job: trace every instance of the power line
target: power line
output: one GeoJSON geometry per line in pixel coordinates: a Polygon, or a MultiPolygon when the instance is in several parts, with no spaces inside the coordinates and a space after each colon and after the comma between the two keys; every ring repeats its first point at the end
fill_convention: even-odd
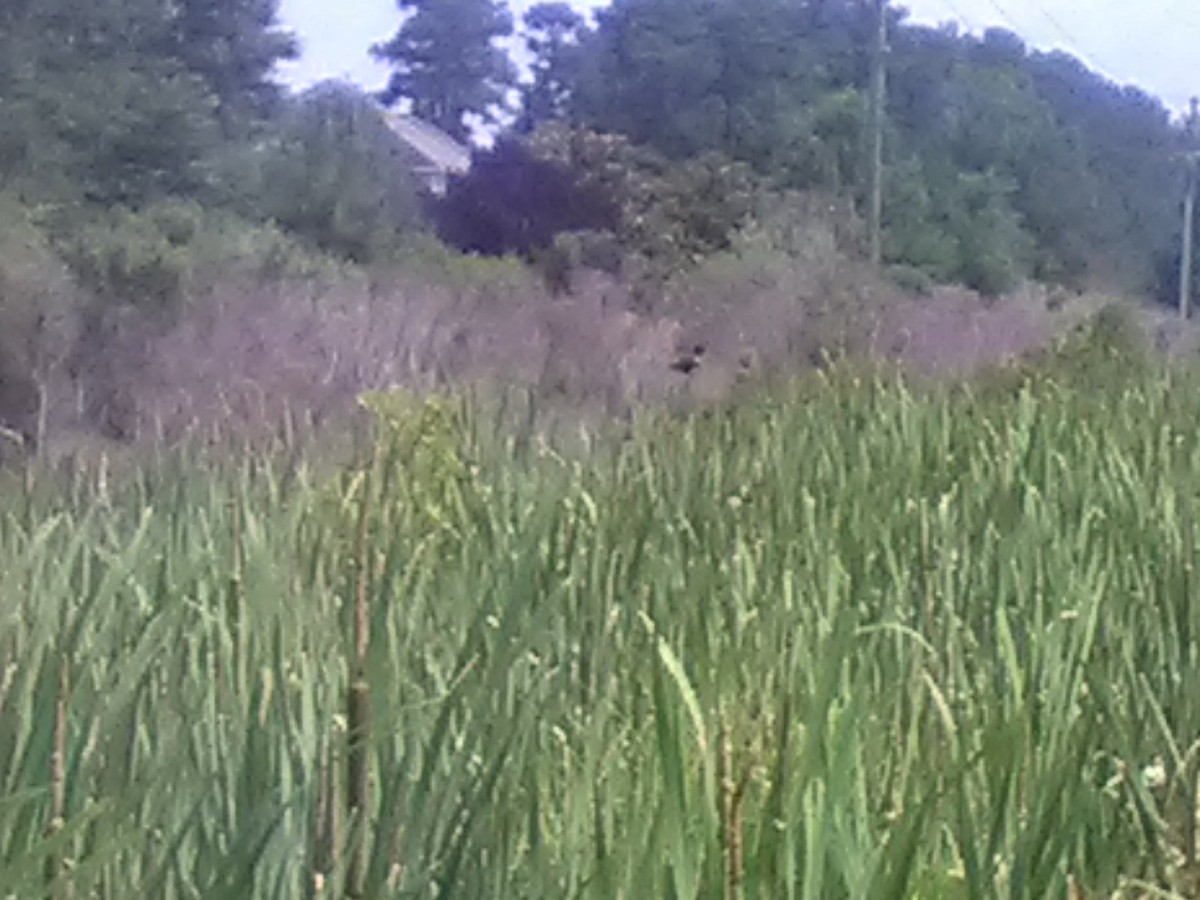
{"type": "Polygon", "coordinates": [[[969,19],[962,11],[953,0],[945,0],[953,13],[958,16],[959,20],[965,25],[969,26],[969,19]]]}
{"type": "MultiPolygon", "coordinates": [[[[989,0],[990,4],[1012,29],[1016,33],[1020,33],[1021,29],[1016,24],[1010,13],[1000,4],[999,0],[989,0]]],[[[1080,45],[1065,29],[1058,20],[1051,16],[1040,3],[1035,3],[1042,13],[1071,44],[1077,47],[1080,45]]]]}
{"type": "Polygon", "coordinates": [[[1080,42],[1076,39],[1074,35],[1065,28],[1057,17],[1051,14],[1047,8],[1039,0],[1035,0],[1035,5],[1042,14],[1069,43],[1075,46],[1080,46],[1080,42]]]}
{"type": "MultiPolygon", "coordinates": [[[[1079,40],[1075,33],[1066,27],[1058,16],[1050,12],[1043,0],[1032,0],[1033,4],[1044,19],[1051,25],[1064,41],[1072,54],[1085,60],[1090,67],[1104,73],[1110,78],[1117,78],[1118,69],[1105,65],[1106,61],[1088,50],[1083,41],[1079,40]]],[[[988,0],[989,4],[1009,29],[1019,36],[1024,30],[1017,25],[1014,17],[1000,0],[988,0]]],[[[965,15],[955,0],[942,0],[963,25],[971,29],[971,18],[965,15]]],[[[1177,0],[1171,5],[1170,10],[1181,9],[1184,5],[1186,0],[1177,0]]]]}
{"type": "MultiPolygon", "coordinates": [[[[1085,56],[1099,68],[1114,71],[1103,65],[1103,61],[1096,55],[1088,51],[1083,44],[1072,32],[1067,29],[1057,17],[1050,13],[1041,0],[1034,0],[1034,4],[1042,15],[1057,31],[1077,55],[1085,56]]],[[[989,0],[990,5],[997,11],[1014,32],[1018,33],[1022,30],[1015,23],[1013,18],[998,0],[989,0]]]]}
{"type": "Polygon", "coordinates": [[[1012,16],[1008,12],[997,0],[989,0],[990,4],[1012,29],[1015,33],[1021,30],[1015,23],[1012,16]]]}

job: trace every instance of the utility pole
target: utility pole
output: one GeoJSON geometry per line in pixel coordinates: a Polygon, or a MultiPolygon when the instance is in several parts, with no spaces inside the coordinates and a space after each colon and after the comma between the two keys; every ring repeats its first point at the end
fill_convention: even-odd
{"type": "Polygon", "coordinates": [[[1179,295],[1179,312],[1182,320],[1190,318],[1193,272],[1194,225],[1197,188],[1197,162],[1200,156],[1200,99],[1192,98],[1186,127],[1187,133],[1187,149],[1184,154],[1187,174],[1187,184],[1184,203],[1179,295]]]}
{"type": "Polygon", "coordinates": [[[874,38],[871,52],[869,120],[868,227],[868,255],[871,263],[878,265],[882,259],[882,247],[881,226],[883,199],[883,144],[886,96],[886,69],[888,0],[867,0],[872,4],[875,17],[874,38]]]}

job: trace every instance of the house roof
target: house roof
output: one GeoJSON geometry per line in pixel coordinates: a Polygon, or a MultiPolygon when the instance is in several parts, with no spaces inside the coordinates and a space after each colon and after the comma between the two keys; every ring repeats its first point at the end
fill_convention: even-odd
{"type": "Polygon", "coordinates": [[[469,171],[471,164],[471,150],[431,124],[409,115],[387,112],[383,117],[391,130],[409,147],[417,152],[431,169],[457,174],[464,174],[469,171]]]}

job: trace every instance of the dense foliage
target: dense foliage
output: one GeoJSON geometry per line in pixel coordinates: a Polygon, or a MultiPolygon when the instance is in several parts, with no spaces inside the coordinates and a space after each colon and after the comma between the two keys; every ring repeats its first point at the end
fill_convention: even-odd
{"type": "Polygon", "coordinates": [[[512,33],[512,17],[499,0],[399,0],[398,7],[408,15],[392,39],[373,48],[373,55],[395,67],[383,97],[388,105],[402,98],[410,101],[415,114],[426,119],[463,141],[470,135],[466,116],[472,113],[485,119],[494,118],[497,108],[504,105],[505,93],[515,80],[514,64],[496,41],[512,33]]]}
{"type": "MultiPolygon", "coordinates": [[[[362,126],[330,128],[334,91],[288,102],[272,80],[273,65],[295,53],[295,41],[276,26],[273,0],[228,0],[165,5],[143,0],[99,0],[81,9],[58,0],[29,0],[0,10],[0,173],[8,189],[34,204],[140,207],[169,198],[235,208],[244,217],[276,221],[328,250],[365,260],[385,241],[382,231],[410,229],[415,200],[397,195],[384,171],[388,154],[365,98],[341,95],[341,120],[362,126]],[[383,211],[369,210],[364,191],[378,180],[385,181],[383,211]],[[317,189],[302,201],[294,196],[298,177],[317,189]]],[[[887,260],[996,293],[1025,277],[1146,292],[1168,290],[1177,248],[1182,133],[1159,102],[1137,90],[1117,87],[1065,54],[1032,52],[1015,35],[994,29],[980,36],[911,24],[899,8],[891,11],[885,222],[887,260]]],[[[538,3],[524,13],[518,34],[528,66],[513,132],[528,138],[551,124],[622,139],[674,163],[704,158],[743,163],[774,189],[829,190],[861,200],[865,86],[871,25],[866,5],[848,0],[745,0],[736,4],[693,0],[615,0],[590,21],[563,2],[538,3]]],[[[458,137],[509,107],[517,71],[502,42],[514,32],[512,17],[496,0],[402,1],[398,30],[371,50],[394,68],[382,101],[399,102],[458,137]]],[[[531,229],[536,236],[577,227],[551,211],[531,229]]],[[[493,191],[538,216],[536,197],[512,197],[511,186],[493,191]]],[[[492,166],[494,178],[511,178],[511,167],[492,166]]]]}
{"type": "MultiPolygon", "coordinates": [[[[999,293],[1030,276],[1067,285],[1170,295],[1178,256],[1178,199],[1181,193],[1183,135],[1161,103],[1135,89],[1118,87],[1065,54],[1032,51],[1014,34],[993,28],[980,36],[909,24],[902,8],[890,13],[886,152],[885,259],[941,281],[962,281],[987,293],[999,293]]],[[[513,132],[528,137],[549,123],[620,137],[677,163],[708,156],[746,164],[776,189],[830,190],[861,200],[866,182],[862,153],[871,28],[869,5],[847,0],[745,0],[736,4],[700,0],[615,0],[590,22],[561,1],[535,4],[523,17],[521,35],[529,67],[513,132]]],[[[486,116],[498,109],[507,80],[494,41],[508,30],[507,20],[482,0],[472,18],[463,3],[400,5],[410,13],[387,52],[399,67],[388,91],[461,135],[466,113],[486,116]]],[[[562,216],[534,210],[538,241],[562,216]]],[[[512,174],[492,166],[491,175],[502,180],[512,174]]],[[[506,196],[509,189],[496,184],[491,193],[506,196]]],[[[469,236],[460,246],[481,244],[469,236]]]]}
{"type": "MultiPolygon", "coordinates": [[[[960,279],[991,293],[1029,276],[1076,284],[1102,284],[1142,292],[1157,290],[1161,262],[1174,254],[1182,171],[1173,156],[1182,139],[1162,104],[1137,90],[1118,88],[1064,54],[1032,52],[1013,34],[992,29],[980,37],[905,23],[902,11],[893,11],[889,63],[886,254],[890,261],[920,267],[938,279],[960,279]]],[[[835,0],[753,0],[732,4],[685,0],[615,0],[588,30],[563,48],[561,40],[535,72],[531,96],[556,98],[540,115],[626,136],[678,159],[715,151],[747,163],[784,186],[860,192],[865,182],[860,153],[870,25],[864,4],[835,0]]],[[[542,31],[548,12],[537,7],[527,17],[527,29],[542,31]]]]}
{"type": "Polygon", "coordinates": [[[398,141],[367,96],[347,86],[335,83],[318,86],[305,94],[282,115],[274,142],[258,152],[260,182],[255,193],[256,203],[244,210],[251,217],[264,217],[342,257],[364,263],[385,257],[398,235],[419,229],[423,217],[413,172],[414,154],[398,141]]]}
{"type": "Polygon", "coordinates": [[[581,239],[607,250],[571,260],[617,274],[643,262],[663,274],[683,269],[709,255],[728,249],[735,235],[749,223],[767,188],[749,167],[714,152],[672,163],[655,150],[637,146],[622,136],[553,124],[544,126],[522,141],[504,139],[492,150],[478,153],[470,174],[455,181],[447,198],[438,207],[439,232],[447,242],[470,251],[498,254],[513,253],[557,267],[568,260],[561,254],[581,239]]]}
{"type": "MultiPolygon", "coordinates": [[[[64,0],[22,0],[0,6],[0,210],[11,235],[32,233],[47,285],[69,275],[71,301],[83,320],[102,321],[117,309],[171,310],[208,277],[251,269],[266,277],[305,266],[297,253],[368,264],[394,260],[415,234],[431,226],[458,249],[537,259],[560,284],[572,266],[676,275],[733,245],[738,235],[802,193],[861,204],[869,37],[868,5],[850,0],[616,0],[589,19],[561,1],[534,4],[517,24],[497,0],[401,0],[396,28],[371,50],[393,70],[379,98],[336,84],[288,97],[275,82],[275,65],[297,53],[297,42],[276,22],[276,0],[98,0],[81,6],[64,0]],[[380,107],[402,103],[461,139],[482,122],[501,123],[501,140],[439,204],[424,203],[411,176],[411,157],[387,129],[380,107]]],[[[1176,288],[1184,132],[1158,101],[1135,89],[1117,87],[1066,54],[1032,52],[1014,35],[996,29],[980,36],[912,25],[893,8],[888,69],[884,242],[886,261],[913,283],[955,280],[995,295],[1030,277],[1067,285],[1171,296],[1176,288]]],[[[5,382],[0,422],[24,418],[35,378],[11,348],[38,341],[37,334],[11,335],[0,350],[5,382]]],[[[40,300],[11,254],[0,265],[0,316],[40,300]]],[[[854,253],[861,229],[849,226],[844,251],[854,253]]]]}

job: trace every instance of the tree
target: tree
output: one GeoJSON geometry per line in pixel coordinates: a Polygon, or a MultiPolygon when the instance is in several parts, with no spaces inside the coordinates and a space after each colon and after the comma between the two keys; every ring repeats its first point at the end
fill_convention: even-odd
{"type": "Polygon", "coordinates": [[[586,30],[586,20],[565,1],[537,3],[528,10],[523,20],[526,48],[532,57],[533,81],[524,88],[522,115],[516,129],[522,133],[530,133],[540,124],[568,118],[569,112],[570,86],[574,79],[581,39],[586,30]]]}
{"type": "Polygon", "coordinates": [[[994,28],[978,39],[947,28],[905,27],[894,34],[889,104],[901,156],[920,160],[893,171],[892,259],[920,266],[933,275],[995,285],[1028,275],[1078,286],[1093,284],[1132,290],[1145,289],[1153,278],[1149,265],[1172,232],[1173,222],[1161,197],[1174,195],[1162,184],[1171,132],[1166,114],[1120,90],[1064,54],[1031,55],[1017,35],[994,28]]]}
{"type": "Polygon", "coordinates": [[[569,111],[574,122],[605,132],[620,133],[678,160],[714,150],[801,187],[826,178],[838,180],[836,160],[844,155],[844,116],[836,100],[818,111],[815,107],[827,94],[861,88],[865,75],[865,55],[856,44],[862,16],[857,4],[838,0],[804,3],[787,0],[740,0],[734,4],[707,0],[617,0],[597,14],[597,28],[586,33],[571,68],[569,111]],[[829,134],[833,144],[821,146],[829,134]]]}
{"type": "Polygon", "coordinates": [[[202,182],[201,158],[216,145],[214,99],[203,80],[172,54],[174,21],[169,8],[153,0],[99,0],[81,5],[65,0],[41,0],[7,7],[0,26],[0,109],[5,125],[0,143],[0,172],[25,195],[55,202],[141,203],[156,195],[190,191],[202,182]]]}
{"type": "Polygon", "coordinates": [[[515,252],[534,258],[567,232],[605,233],[621,251],[652,263],[662,271],[679,270],[707,254],[728,249],[736,232],[746,224],[761,196],[761,184],[750,169],[714,152],[674,165],[653,150],[633,146],[627,139],[554,123],[541,128],[524,140],[503,139],[493,151],[477,153],[471,173],[453,185],[437,216],[443,238],[463,249],[492,254],[515,252]]]}
{"type": "Polygon", "coordinates": [[[549,247],[560,232],[591,230],[616,230],[621,213],[612,194],[584,181],[579,172],[558,161],[538,157],[523,143],[511,137],[501,139],[494,148],[476,153],[470,173],[453,181],[446,196],[437,207],[438,233],[447,243],[466,251],[498,256],[513,253],[532,259],[549,247]]]}
{"type": "Polygon", "coordinates": [[[263,151],[258,165],[262,181],[240,211],[249,217],[272,220],[326,251],[364,264],[379,259],[395,248],[399,236],[420,229],[423,215],[406,148],[389,129],[373,99],[350,86],[328,81],[309,90],[290,104],[280,123],[280,138],[263,151]]]}
{"type": "Polygon", "coordinates": [[[399,8],[407,17],[393,39],[372,48],[372,55],[394,68],[381,100],[389,106],[401,100],[411,101],[413,112],[460,140],[468,138],[467,114],[476,114],[487,120],[495,120],[509,89],[517,83],[514,65],[496,41],[513,34],[512,16],[499,0],[397,0],[399,8]]]}
{"type": "Polygon", "coordinates": [[[33,194],[59,200],[70,197],[106,204],[139,205],[165,194],[188,194],[201,188],[207,177],[203,162],[222,142],[272,112],[280,91],[271,78],[275,63],[295,53],[295,41],[277,27],[277,0],[92,0],[84,5],[67,0],[27,0],[0,8],[0,112],[6,125],[0,138],[0,173],[35,185],[33,194]]]}
{"type": "Polygon", "coordinates": [[[1182,196],[1183,170],[1173,155],[1184,132],[1172,124],[1163,103],[1135,89],[1123,88],[1088,70],[1080,61],[1060,52],[1033,54],[1027,63],[1038,89],[1087,160],[1088,176],[1092,183],[1085,216],[1073,219],[1071,229],[1088,248],[1088,269],[1094,280],[1105,281],[1122,289],[1143,289],[1158,278],[1154,260],[1169,259],[1178,248],[1178,199],[1182,196]]]}
{"type": "Polygon", "coordinates": [[[244,128],[248,122],[267,116],[278,110],[282,92],[271,76],[278,61],[296,58],[299,47],[294,36],[280,28],[278,22],[279,0],[180,0],[172,24],[170,53],[201,79],[218,101],[218,112],[227,133],[244,128]]]}

